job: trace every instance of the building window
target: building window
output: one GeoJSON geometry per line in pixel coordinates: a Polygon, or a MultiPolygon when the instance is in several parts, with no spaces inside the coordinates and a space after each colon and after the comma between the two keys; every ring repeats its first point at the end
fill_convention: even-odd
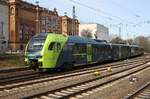
{"type": "Polygon", "coordinates": [[[53,19],[53,27],[57,26],[56,25],[56,19],[53,19]]]}
{"type": "Polygon", "coordinates": [[[23,25],[20,26],[19,35],[19,40],[23,40],[23,25]]]}
{"type": "Polygon", "coordinates": [[[20,50],[23,50],[23,45],[20,45],[20,50]]]}
{"type": "Polygon", "coordinates": [[[15,10],[14,7],[11,7],[10,10],[10,14],[13,15],[15,14],[15,10]]]}
{"type": "Polygon", "coordinates": [[[41,16],[41,22],[42,28],[44,26],[45,28],[46,22],[46,17],[45,16],[41,16]]]}
{"type": "Polygon", "coordinates": [[[42,29],[41,32],[43,32],[43,33],[47,31],[44,29],[42,29]]]}
{"type": "Polygon", "coordinates": [[[48,28],[51,28],[51,19],[49,17],[48,22],[48,28]]]}
{"type": "Polygon", "coordinates": [[[66,22],[63,22],[63,25],[66,26],[66,22]]]}
{"type": "Polygon", "coordinates": [[[32,27],[31,28],[30,39],[33,35],[34,37],[35,31],[35,30],[34,26],[32,27]]]}

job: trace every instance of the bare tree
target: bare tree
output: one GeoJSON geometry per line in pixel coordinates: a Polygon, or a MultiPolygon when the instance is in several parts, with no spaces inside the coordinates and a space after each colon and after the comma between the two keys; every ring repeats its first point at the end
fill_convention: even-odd
{"type": "Polygon", "coordinates": [[[117,38],[113,38],[110,42],[116,44],[125,44],[127,42],[123,40],[119,37],[115,37],[117,38]]]}
{"type": "Polygon", "coordinates": [[[134,40],[132,39],[128,39],[126,40],[125,40],[127,44],[132,45],[134,45],[134,40]]]}
{"type": "Polygon", "coordinates": [[[139,36],[135,38],[135,43],[140,46],[143,47],[146,52],[150,52],[150,43],[148,39],[149,38],[147,38],[143,36],[139,36]]]}
{"type": "Polygon", "coordinates": [[[81,36],[83,37],[92,38],[92,31],[88,29],[84,29],[83,31],[82,29],[81,36]]]}

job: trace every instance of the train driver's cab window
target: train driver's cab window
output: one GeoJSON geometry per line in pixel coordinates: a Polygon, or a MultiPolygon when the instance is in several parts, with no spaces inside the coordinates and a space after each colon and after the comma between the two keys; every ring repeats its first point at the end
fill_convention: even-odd
{"type": "Polygon", "coordinates": [[[57,51],[61,49],[61,44],[56,42],[52,42],[49,46],[48,50],[57,50],[57,51]]]}
{"type": "Polygon", "coordinates": [[[60,50],[61,48],[61,44],[59,43],[57,43],[57,50],[60,50]]]}
{"type": "Polygon", "coordinates": [[[52,42],[49,46],[48,50],[54,50],[56,46],[56,42],[52,42]]]}

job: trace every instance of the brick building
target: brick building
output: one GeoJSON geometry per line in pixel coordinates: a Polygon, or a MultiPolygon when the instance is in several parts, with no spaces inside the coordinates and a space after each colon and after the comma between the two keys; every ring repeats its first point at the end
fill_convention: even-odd
{"type": "Polygon", "coordinates": [[[41,30],[40,28],[40,32],[48,32],[61,33],[61,18],[58,14],[56,10],[56,9],[55,7],[53,11],[51,11],[47,9],[43,8],[43,9],[40,14],[40,22],[41,20],[40,24],[41,22],[40,26],[41,30]]]}
{"type": "Polygon", "coordinates": [[[69,35],[78,35],[78,31],[79,31],[79,23],[77,19],[74,20],[67,16],[65,15],[65,16],[62,16],[62,33],[65,33],[69,35]],[[74,21],[74,22],[73,21],[74,21]],[[74,24],[73,24],[74,23],[74,24]]]}

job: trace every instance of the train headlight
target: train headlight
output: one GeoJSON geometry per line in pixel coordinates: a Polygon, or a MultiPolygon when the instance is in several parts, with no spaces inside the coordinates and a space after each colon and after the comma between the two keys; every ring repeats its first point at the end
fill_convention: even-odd
{"type": "Polygon", "coordinates": [[[41,55],[37,55],[36,58],[42,58],[42,56],[41,55]]]}

